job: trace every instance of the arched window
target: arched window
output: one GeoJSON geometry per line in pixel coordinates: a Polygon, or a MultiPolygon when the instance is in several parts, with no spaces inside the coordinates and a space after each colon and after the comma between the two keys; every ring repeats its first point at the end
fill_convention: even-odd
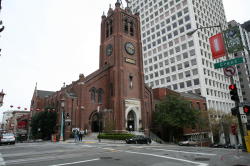
{"type": "Polygon", "coordinates": [[[96,89],[97,88],[93,87],[88,91],[90,91],[91,95],[90,93],[91,97],[91,101],[94,102],[95,102],[95,97],[96,89]]]}
{"type": "Polygon", "coordinates": [[[113,34],[113,22],[114,21],[110,20],[106,22],[106,38],[113,34]]]}
{"type": "Polygon", "coordinates": [[[133,77],[131,73],[129,76],[129,86],[131,90],[133,87],[133,77]]]}
{"type": "Polygon", "coordinates": [[[112,20],[110,20],[109,27],[109,32],[111,36],[113,33],[113,24],[112,20]]]}
{"type": "Polygon", "coordinates": [[[107,21],[106,26],[106,39],[109,35],[109,23],[107,21]]]}
{"type": "Polygon", "coordinates": [[[127,33],[128,33],[128,29],[129,31],[128,26],[128,20],[126,18],[124,21],[124,32],[127,33]]]}
{"type": "Polygon", "coordinates": [[[130,23],[130,35],[133,36],[134,36],[134,24],[132,20],[130,23]]]}
{"type": "Polygon", "coordinates": [[[123,25],[124,33],[128,34],[132,36],[136,35],[135,34],[135,24],[133,18],[130,18],[125,16],[123,21],[123,25]]]}
{"type": "Polygon", "coordinates": [[[104,93],[103,89],[99,88],[97,92],[98,94],[98,103],[101,104],[102,102],[102,96],[104,93]]]}

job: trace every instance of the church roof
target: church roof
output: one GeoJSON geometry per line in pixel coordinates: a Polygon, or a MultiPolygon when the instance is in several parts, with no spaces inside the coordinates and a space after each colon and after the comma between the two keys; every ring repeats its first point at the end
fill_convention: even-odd
{"type": "Polygon", "coordinates": [[[179,94],[182,95],[180,96],[187,98],[196,99],[201,100],[205,100],[205,98],[199,95],[192,93],[188,92],[188,93],[183,92],[179,94]]]}
{"type": "Polygon", "coordinates": [[[51,91],[37,90],[37,96],[41,98],[44,98],[49,96],[55,93],[56,92],[51,91]]]}

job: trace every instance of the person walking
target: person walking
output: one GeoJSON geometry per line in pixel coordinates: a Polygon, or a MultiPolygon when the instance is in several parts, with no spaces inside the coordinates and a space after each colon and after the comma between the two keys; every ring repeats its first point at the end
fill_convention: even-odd
{"type": "Polygon", "coordinates": [[[81,129],[79,132],[79,140],[81,143],[83,135],[83,131],[81,129]]]}
{"type": "Polygon", "coordinates": [[[75,142],[78,142],[79,138],[78,137],[78,130],[76,129],[73,131],[74,133],[75,142]]]}

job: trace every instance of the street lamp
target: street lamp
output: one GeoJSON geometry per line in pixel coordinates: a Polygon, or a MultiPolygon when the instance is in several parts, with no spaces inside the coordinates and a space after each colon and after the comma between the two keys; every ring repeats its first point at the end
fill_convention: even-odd
{"type": "Polygon", "coordinates": [[[0,108],[3,104],[3,100],[5,93],[4,94],[3,89],[0,93],[0,108]]]}
{"type": "MultiPolygon", "coordinates": [[[[244,136],[244,132],[243,128],[240,114],[238,112],[237,116],[240,130],[241,137],[243,146],[243,151],[247,150],[246,149],[245,141],[244,136]]],[[[222,27],[220,23],[219,25],[211,26],[204,27],[200,27],[194,30],[187,33],[188,36],[190,36],[194,34],[198,29],[202,29],[209,28],[220,27],[221,34],[222,32],[222,27]]],[[[239,101],[235,101],[236,108],[239,108],[239,101]]],[[[233,83],[234,81],[232,77],[230,77],[230,80],[233,85],[233,83]]],[[[222,122],[220,121],[222,127],[223,133],[224,131],[224,130],[222,122]]],[[[228,55],[227,58],[226,56],[227,60],[229,59],[228,55]]],[[[250,52],[248,49],[247,48],[248,52],[250,52]]],[[[225,137],[225,132],[224,135],[225,137]]],[[[224,43],[224,40],[223,41],[224,43]]]]}
{"type": "MultiPolygon", "coordinates": [[[[219,27],[221,32],[222,32],[222,28],[221,24],[217,25],[209,26],[202,27],[202,26],[197,28],[194,30],[187,33],[188,36],[192,36],[197,30],[202,29],[209,29],[217,27],[219,27]]],[[[225,138],[225,134],[223,124],[221,120],[219,120],[222,131],[224,135],[225,138]]],[[[220,130],[219,132],[219,138],[220,136],[220,130]]],[[[219,118],[218,114],[217,115],[219,118]]],[[[225,141],[226,143],[226,138],[225,141]]]]}
{"type": "Polygon", "coordinates": [[[60,141],[63,141],[64,139],[64,113],[65,99],[63,98],[59,101],[61,101],[61,124],[60,137],[60,141]]]}
{"type": "Polygon", "coordinates": [[[98,114],[98,118],[99,126],[98,124],[99,128],[99,132],[98,139],[100,143],[101,141],[100,135],[101,129],[101,117],[100,106],[98,106],[97,109],[98,114]]]}
{"type": "Polygon", "coordinates": [[[197,30],[201,29],[205,29],[217,27],[223,28],[221,26],[221,24],[217,25],[211,26],[202,27],[199,27],[194,30],[187,33],[188,36],[192,36],[197,30]]]}

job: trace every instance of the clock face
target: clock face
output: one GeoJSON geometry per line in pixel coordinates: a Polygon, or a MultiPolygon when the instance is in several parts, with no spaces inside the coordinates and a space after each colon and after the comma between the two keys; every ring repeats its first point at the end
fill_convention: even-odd
{"type": "Polygon", "coordinates": [[[135,48],[133,44],[129,42],[126,42],[125,44],[125,48],[126,52],[130,55],[134,55],[135,51],[135,48]]]}
{"type": "Polygon", "coordinates": [[[111,44],[109,44],[106,48],[106,54],[107,56],[111,56],[112,54],[113,48],[111,44]]]}

